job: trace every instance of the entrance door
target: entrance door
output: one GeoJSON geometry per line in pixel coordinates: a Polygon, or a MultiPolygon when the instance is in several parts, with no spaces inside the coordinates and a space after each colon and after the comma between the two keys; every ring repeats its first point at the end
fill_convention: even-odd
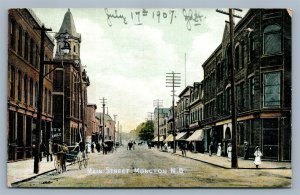
{"type": "Polygon", "coordinates": [[[263,154],[264,158],[274,159],[278,159],[278,155],[279,145],[278,146],[279,140],[279,133],[278,124],[278,120],[277,118],[275,119],[263,119],[263,154]]]}

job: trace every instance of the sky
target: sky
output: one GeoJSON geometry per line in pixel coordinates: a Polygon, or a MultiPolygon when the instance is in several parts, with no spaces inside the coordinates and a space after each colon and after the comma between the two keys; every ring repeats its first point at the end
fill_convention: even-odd
{"type": "MultiPolygon", "coordinates": [[[[81,34],[82,39],[80,51],[81,63],[86,66],[86,70],[91,83],[88,89],[88,103],[97,104],[97,112],[102,112],[101,98],[105,97],[107,101],[108,112],[111,116],[116,115],[123,131],[128,132],[134,129],[148,117],[148,113],[154,111],[153,101],[157,99],[163,100],[163,108],[172,106],[171,88],[166,88],[166,73],[172,71],[181,73],[181,87],[177,89],[177,95],[187,86],[203,80],[203,73],[202,64],[217,47],[221,43],[226,19],[228,21],[228,16],[218,13],[213,9],[197,9],[193,8],[171,9],[142,9],[134,8],[130,9],[98,8],[71,8],[77,32],[81,34]]],[[[58,32],[63,20],[64,15],[67,11],[67,8],[58,9],[54,8],[34,8],[33,10],[46,27],[52,28],[53,32],[58,32]]],[[[244,16],[247,9],[238,15],[244,16]]]]}

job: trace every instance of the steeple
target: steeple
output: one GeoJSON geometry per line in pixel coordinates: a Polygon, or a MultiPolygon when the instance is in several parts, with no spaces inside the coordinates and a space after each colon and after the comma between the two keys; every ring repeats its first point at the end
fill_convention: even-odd
{"type": "Polygon", "coordinates": [[[70,8],[69,7],[66,13],[65,12],[64,18],[62,24],[58,33],[56,33],[55,38],[57,42],[57,45],[56,54],[55,58],[72,59],[79,59],[80,57],[80,52],[81,34],[77,33],[74,21],[70,8]],[[66,40],[70,45],[71,49],[69,53],[67,54],[63,54],[61,50],[65,43],[66,40]]]}
{"type": "MultiPolygon", "coordinates": [[[[80,33],[77,33],[74,21],[72,14],[70,10],[70,8],[67,9],[69,10],[65,13],[63,21],[59,31],[59,33],[67,33],[75,38],[78,38],[80,42],[81,37],[80,33]]],[[[58,35],[59,34],[55,35],[58,36],[58,35]]]]}

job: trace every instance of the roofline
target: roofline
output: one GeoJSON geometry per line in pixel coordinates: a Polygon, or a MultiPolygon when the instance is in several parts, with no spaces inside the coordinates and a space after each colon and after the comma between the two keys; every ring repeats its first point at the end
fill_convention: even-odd
{"type": "Polygon", "coordinates": [[[183,90],[178,96],[181,97],[183,94],[185,92],[189,89],[193,87],[191,86],[186,86],[183,90]]]}

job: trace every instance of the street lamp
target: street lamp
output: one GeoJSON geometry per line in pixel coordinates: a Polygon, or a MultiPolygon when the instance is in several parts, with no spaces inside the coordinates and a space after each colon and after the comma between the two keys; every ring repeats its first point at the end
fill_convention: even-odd
{"type": "MultiPolygon", "coordinates": [[[[43,92],[44,78],[49,74],[55,70],[58,66],[61,66],[61,63],[50,61],[44,61],[45,47],[45,40],[46,32],[48,31],[52,31],[51,27],[50,30],[43,25],[41,26],[43,27],[36,27],[33,29],[38,30],[39,30],[41,35],[40,49],[40,53],[39,55],[40,59],[39,80],[38,98],[37,107],[37,117],[36,138],[36,146],[34,160],[34,173],[39,173],[40,150],[41,139],[42,119],[42,112],[43,96],[43,92]],[[56,67],[44,75],[44,66],[47,65],[57,65],[56,67]]],[[[65,44],[64,52],[69,52],[70,50],[70,45],[65,44]]]]}

